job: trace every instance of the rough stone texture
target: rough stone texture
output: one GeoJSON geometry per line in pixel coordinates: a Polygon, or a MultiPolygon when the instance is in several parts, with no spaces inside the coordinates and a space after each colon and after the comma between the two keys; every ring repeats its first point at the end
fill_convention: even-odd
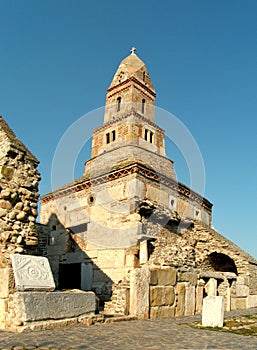
{"type": "Polygon", "coordinates": [[[24,291],[28,290],[47,291],[52,291],[55,289],[55,285],[50,266],[47,257],[40,257],[28,255],[13,254],[11,257],[13,269],[15,280],[15,285],[18,291],[24,291]]]}
{"type": "Polygon", "coordinates": [[[10,293],[12,293],[14,290],[14,279],[13,272],[11,268],[7,267],[8,268],[1,268],[0,271],[0,298],[8,298],[10,293]]]}
{"type": "Polygon", "coordinates": [[[257,307],[257,295],[249,295],[247,298],[247,308],[253,308],[257,307]]]}
{"type": "Polygon", "coordinates": [[[150,312],[150,319],[164,318],[168,318],[176,316],[175,315],[175,309],[174,307],[170,307],[166,306],[167,307],[151,307],[150,312]]]}
{"type": "Polygon", "coordinates": [[[150,270],[141,268],[143,269],[136,269],[131,271],[130,290],[130,313],[135,316],[136,316],[140,319],[149,319],[149,290],[150,274],[150,270]]]}
{"type": "Polygon", "coordinates": [[[186,287],[186,283],[178,283],[176,287],[177,302],[176,303],[176,311],[175,315],[178,316],[183,316],[185,313],[185,299],[186,287]]]}
{"type": "Polygon", "coordinates": [[[151,286],[150,289],[150,307],[159,306],[171,306],[174,304],[175,298],[175,294],[174,287],[168,286],[151,286]]]}
{"type": "Polygon", "coordinates": [[[0,262],[1,266],[10,265],[9,256],[12,253],[21,253],[35,250],[38,243],[38,234],[35,225],[36,218],[38,214],[37,209],[37,204],[39,196],[38,191],[38,184],[40,177],[37,167],[39,162],[22,143],[17,138],[5,121],[0,116],[0,262]]]}
{"type": "Polygon", "coordinates": [[[61,292],[56,291],[56,292],[15,292],[9,300],[7,322],[12,324],[21,325],[27,322],[37,321],[51,319],[61,319],[75,317],[82,315],[93,313],[95,312],[96,304],[95,294],[92,292],[61,292]]]}
{"type": "Polygon", "coordinates": [[[224,301],[222,296],[208,296],[203,299],[202,321],[202,326],[207,327],[223,327],[224,317],[224,301]]]}

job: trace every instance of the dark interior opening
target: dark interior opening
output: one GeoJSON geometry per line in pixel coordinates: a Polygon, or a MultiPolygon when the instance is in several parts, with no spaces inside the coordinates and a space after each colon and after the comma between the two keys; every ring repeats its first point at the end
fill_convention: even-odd
{"type": "Polygon", "coordinates": [[[59,289],[81,289],[81,263],[73,263],[71,264],[59,264],[59,289]]]}

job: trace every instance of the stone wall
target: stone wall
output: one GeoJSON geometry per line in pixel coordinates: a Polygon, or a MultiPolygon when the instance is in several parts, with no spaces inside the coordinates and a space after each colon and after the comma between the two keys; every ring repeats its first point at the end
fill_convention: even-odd
{"type": "Polygon", "coordinates": [[[32,251],[38,245],[38,234],[35,225],[36,218],[38,214],[37,208],[39,195],[38,192],[38,185],[40,178],[39,172],[37,170],[38,161],[20,141],[16,137],[4,120],[0,116],[0,262],[1,266],[5,266],[9,264],[9,255],[13,253],[24,253],[32,251]]]}

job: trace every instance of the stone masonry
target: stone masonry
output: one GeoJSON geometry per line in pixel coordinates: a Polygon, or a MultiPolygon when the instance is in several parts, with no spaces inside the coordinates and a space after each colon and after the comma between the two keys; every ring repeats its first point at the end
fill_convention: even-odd
{"type": "Polygon", "coordinates": [[[10,264],[9,255],[13,253],[22,253],[32,251],[37,247],[38,241],[38,235],[35,224],[38,213],[37,209],[39,196],[38,191],[38,185],[40,177],[37,167],[39,162],[23,144],[16,137],[5,121],[0,116],[0,263],[1,267],[6,266],[10,264]]]}

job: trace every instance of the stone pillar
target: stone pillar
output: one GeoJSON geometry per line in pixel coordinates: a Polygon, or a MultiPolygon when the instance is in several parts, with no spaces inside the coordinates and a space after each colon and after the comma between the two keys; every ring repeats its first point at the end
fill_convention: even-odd
{"type": "Polygon", "coordinates": [[[139,268],[131,271],[130,286],[130,315],[136,316],[140,319],[149,319],[149,297],[150,271],[147,269],[139,268]]]}
{"type": "Polygon", "coordinates": [[[148,241],[146,240],[140,242],[140,264],[143,264],[147,262],[148,260],[148,241]]]}
{"type": "Polygon", "coordinates": [[[184,316],[185,312],[185,298],[186,284],[184,283],[177,283],[176,287],[177,301],[175,316],[184,316]]]}
{"type": "Polygon", "coordinates": [[[197,313],[201,313],[202,311],[203,298],[204,288],[205,282],[202,280],[200,280],[196,288],[196,311],[197,313]]]}
{"type": "Polygon", "coordinates": [[[190,316],[195,314],[195,301],[196,303],[195,296],[195,286],[186,286],[185,297],[185,316],[190,316]]]}
{"type": "Polygon", "coordinates": [[[226,311],[231,311],[231,290],[229,286],[228,286],[226,294],[226,311]]]}
{"type": "Polygon", "coordinates": [[[208,282],[207,282],[205,286],[205,290],[208,296],[216,296],[217,294],[217,280],[214,278],[210,278],[208,282]]]}

